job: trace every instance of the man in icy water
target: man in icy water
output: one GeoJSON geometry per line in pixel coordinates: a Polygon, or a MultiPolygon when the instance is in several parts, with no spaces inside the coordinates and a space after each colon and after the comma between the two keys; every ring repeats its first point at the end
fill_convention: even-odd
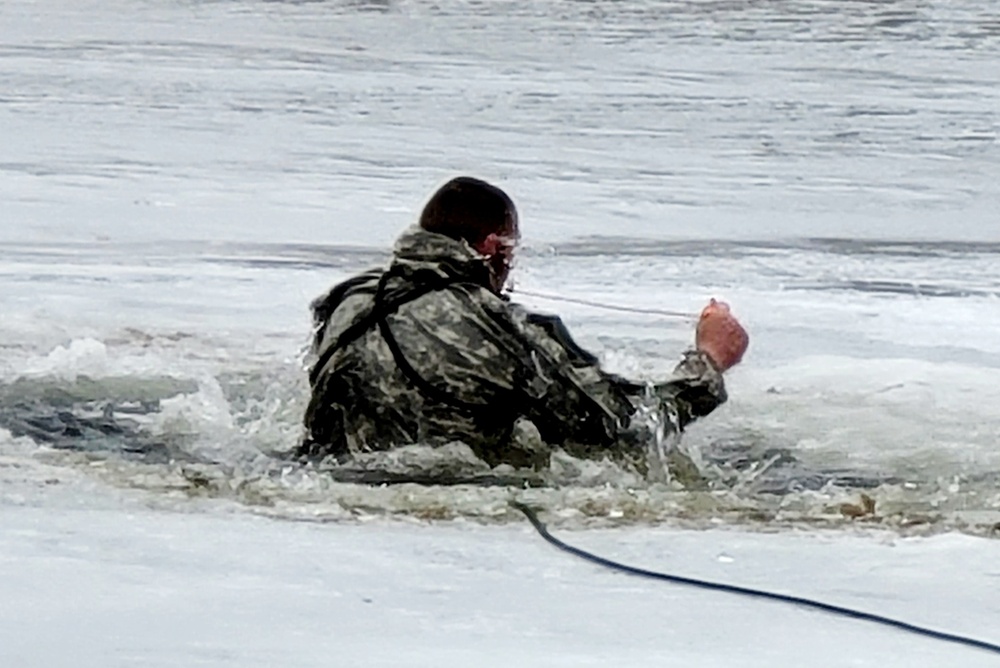
{"type": "Polygon", "coordinates": [[[388,268],[373,269],[337,285],[312,304],[316,327],[311,374],[312,396],[305,417],[306,436],[297,453],[305,459],[342,458],[408,444],[440,445],[461,440],[490,465],[542,466],[555,446],[575,456],[600,458],[607,455],[645,470],[645,456],[653,437],[650,420],[640,418],[652,408],[667,419],[667,430],[680,430],[693,420],[706,415],[727,399],[721,373],[739,362],[748,344],[747,334],[723,304],[712,302],[697,325],[696,349],[686,352],[670,380],[655,384],[632,382],[602,371],[595,356],[575,344],[559,318],[527,312],[501,294],[519,238],[518,219],[513,202],[502,190],[477,179],[462,176],[445,184],[428,200],[417,226],[404,232],[397,242],[388,268]]]}

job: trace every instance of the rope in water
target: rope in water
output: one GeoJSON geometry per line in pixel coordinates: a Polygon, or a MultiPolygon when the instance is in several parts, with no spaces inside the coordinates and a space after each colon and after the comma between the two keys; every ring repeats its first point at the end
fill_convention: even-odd
{"type": "Polygon", "coordinates": [[[518,502],[511,502],[512,506],[524,514],[543,539],[560,550],[600,566],[630,575],[642,577],[705,589],[781,602],[840,616],[876,623],[936,640],[950,642],[994,653],[1000,654],[1000,645],[988,642],[926,628],[878,615],[795,596],[781,594],[641,569],[616,562],[562,542],[551,534],[532,509],[518,502]]]}
{"type": "Polygon", "coordinates": [[[687,319],[694,320],[696,315],[689,313],[660,309],[614,305],[590,300],[524,290],[518,288],[508,290],[510,293],[543,299],[579,304],[608,310],[687,319]]]}

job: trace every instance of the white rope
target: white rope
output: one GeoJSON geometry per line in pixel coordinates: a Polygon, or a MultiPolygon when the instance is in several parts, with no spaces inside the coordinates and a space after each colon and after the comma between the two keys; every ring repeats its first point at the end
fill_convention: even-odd
{"type": "Polygon", "coordinates": [[[529,297],[580,304],[608,310],[687,319],[695,321],[696,315],[690,313],[651,308],[632,307],[609,304],[590,300],[569,297],[523,290],[519,288],[515,289],[509,287],[508,292],[529,297]]]}

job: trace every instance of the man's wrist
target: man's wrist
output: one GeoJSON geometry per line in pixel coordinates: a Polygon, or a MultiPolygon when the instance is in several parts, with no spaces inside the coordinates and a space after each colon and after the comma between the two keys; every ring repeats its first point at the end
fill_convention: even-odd
{"type": "Polygon", "coordinates": [[[724,373],[727,369],[717,362],[714,356],[709,351],[702,348],[696,348],[694,352],[704,359],[707,364],[715,371],[720,374],[724,373]]]}

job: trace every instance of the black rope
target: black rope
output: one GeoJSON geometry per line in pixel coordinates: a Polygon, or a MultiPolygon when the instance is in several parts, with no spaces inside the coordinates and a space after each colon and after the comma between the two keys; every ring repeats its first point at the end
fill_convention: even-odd
{"type": "Polygon", "coordinates": [[[532,509],[518,502],[511,502],[512,506],[523,513],[537,531],[548,543],[565,552],[600,566],[630,575],[649,578],[667,582],[786,603],[832,614],[884,625],[937,640],[956,643],[969,647],[1000,654],[1000,645],[988,642],[930,629],[878,615],[795,596],[781,594],[641,569],[616,562],[562,542],[551,534],[532,509]]]}

